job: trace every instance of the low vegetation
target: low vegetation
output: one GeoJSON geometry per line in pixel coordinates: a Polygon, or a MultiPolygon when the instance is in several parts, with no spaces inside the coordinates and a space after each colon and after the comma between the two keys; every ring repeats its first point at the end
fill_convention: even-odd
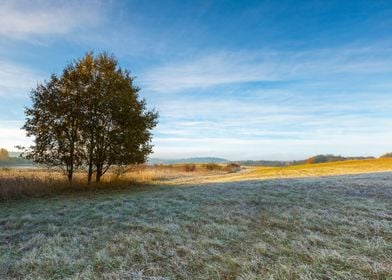
{"type": "Polygon", "coordinates": [[[392,272],[392,203],[391,173],[380,173],[333,177],[266,180],[190,185],[186,187],[157,185],[113,190],[101,189],[94,192],[67,193],[51,197],[0,202],[0,279],[243,279],[390,279],[392,272]]]}
{"type": "Polygon", "coordinates": [[[223,164],[193,164],[189,163],[165,165],[159,164],[151,166],[147,165],[133,165],[125,167],[112,167],[103,178],[100,185],[96,184],[88,186],[83,172],[75,172],[73,184],[68,183],[65,176],[59,171],[47,169],[22,169],[0,168],[0,199],[34,196],[50,195],[63,192],[74,191],[87,191],[99,188],[120,188],[143,184],[164,184],[169,185],[229,182],[253,180],[261,180],[281,178],[299,178],[351,174],[355,174],[392,171],[392,158],[357,160],[327,163],[298,165],[282,167],[242,167],[235,163],[223,164]]]}
{"type": "Polygon", "coordinates": [[[7,149],[3,148],[0,148],[0,167],[20,166],[32,165],[31,164],[31,162],[25,159],[17,157],[11,156],[7,149]]]}
{"type": "Polygon", "coordinates": [[[65,176],[59,169],[33,168],[18,169],[8,168],[0,168],[0,200],[5,199],[22,197],[51,195],[64,192],[85,191],[107,188],[118,188],[129,187],[129,185],[152,184],[156,184],[169,181],[183,180],[199,178],[204,178],[214,175],[219,175],[239,171],[240,167],[232,164],[222,165],[213,164],[209,165],[201,164],[175,164],[173,165],[156,165],[152,166],[144,165],[135,165],[118,167],[114,167],[109,170],[100,183],[88,186],[84,172],[74,172],[73,181],[71,185],[65,176]]]}
{"type": "Polygon", "coordinates": [[[267,167],[261,166],[257,167],[249,166],[245,166],[241,167],[241,172],[236,172],[222,175],[220,174],[211,174],[207,176],[193,176],[181,178],[174,178],[166,182],[172,184],[183,184],[231,182],[240,181],[259,180],[263,180],[283,178],[295,178],[314,177],[340,175],[353,174],[358,174],[380,172],[388,172],[392,171],[392,158],[384,158],[380,159],[354,160],[328,163],[310,164],[296,165],[280,167],[267,167]]]}

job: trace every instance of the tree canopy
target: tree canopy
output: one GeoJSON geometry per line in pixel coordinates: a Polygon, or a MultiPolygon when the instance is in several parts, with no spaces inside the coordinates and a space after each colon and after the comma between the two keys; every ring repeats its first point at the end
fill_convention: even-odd
{"type": "Polygon", "coordinates": [[[0,160],[2,161],[9,160],[9,154],[7,150],[3,148],[0,148],[0,160]]]}
{"type": "Polygon", "coordinates": [[[82,169],[87,170],[89,184],[95,172],[97,183],[103,174],[113,165],[144,163],[152,150],[151,140],[152,136],[151,130],[156,126],[158,115],[156,111],[147,109],[145,100],[139,97],[139,88],[133,85],[134,80],[129,71],[120,68],[114,56],[103,53],[96,55],[88,52],[84,57],[68,65],[60,76],[52,75],[49,80],[33,89],[31,95],[32,107],[25,110],[26,120],[24,127],[28,136],[35,136],[34,143],[25,154],[27,158],[39,163],[62,168],[67,174],[69,181],[72,181],[73,174],[76,169],[82,169]]]}

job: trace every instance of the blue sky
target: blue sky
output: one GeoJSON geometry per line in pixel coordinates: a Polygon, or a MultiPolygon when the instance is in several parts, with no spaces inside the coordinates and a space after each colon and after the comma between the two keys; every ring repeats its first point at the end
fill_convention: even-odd
{"type": "Polygon", "coordinates": [[[149,105],[160,111],[160,123],[154,131],[154,157],[173,158],[200,156],[217,156],[232,159],[299,159],[322,153],[349,155],[379,155],[392,150],[392,1],[165,1],[152,0],[148,1],[0,1],[0,146],[13,150],[15,145],[27,145],[31,142],[20,129],[24,120],[23,108],[29,105],[29,90],[54,73],[59,73],[67,63],[89,51],[107,51],[116,54],[122,67],[131,70],[149,105]]]}

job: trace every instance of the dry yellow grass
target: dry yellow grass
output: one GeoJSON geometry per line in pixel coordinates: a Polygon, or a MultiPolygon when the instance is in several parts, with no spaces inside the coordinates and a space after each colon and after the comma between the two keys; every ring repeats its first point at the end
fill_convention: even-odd
{"type": "Polygon", "coordinates": [[[273,178],[277,177],[279,178],[308,177],[329,176],[351,174],[355,174],[381,172],[392,171],[392,159],[388,158],[378,159],[354,160],[337,162],[314,164],[309,164],[294,166],[269,168],[261,167],[258,168],[251,173],[250,176],[255,176],[259,178],[273,178]]]}
{"type": "Polygon", "coordinates": [[[113,170],[106,175],[103,181],[107,183],[121,182],[128,183],[146,183],[150,184],[157,183],[163,183],[167,181],[173,181],[183,179],[191,179],[213,175],[217,176],[222,175],[227,173],[227,170],[223,169],[224,168],[222,165],[222,170],[209,170],[205,168],[202,164],[194,165],[196,164],[177,164],[175,165],[167,165],[145,166],[130,167],[124,172],[120,174],[120,175],[113,170]]]}
{"type": "Polygon", "coordinates": [[[99,187],[100,188],[120,187],[132,184],[148,184],[163,183],[167,181],[174,181],[183,178],[191,179],[207,177],[213,175],[218,176],[230,172],[223,164],[212,171],[203,165],[185,164],[178,164],[176,165],[166,165],[148,166],[144,165],[134,166],[130,166],[121,170],[114,167],[106,173],[103,177],[100,185],[87,186],[86,176],[85,172],[75,172],[72,185],[69,184],[65,176],[61,171],[42,168],[28,168],[22,169],[4,168],[0,168],[0,199],[4,199],[22,196],[39,196],[57,193],[70,190],[86,190],[99,187]]]}
{"type": "MultiPolygon", "coordinates": [[[[120,186],[132,184],[150,184],[181,185],[205,183],[231,182],[240,181],[285,178],[297,178],[327,176],[381,172],[392,171],[392,158],[379,159],[357,160],[316,164],[310,164],[282,167],[243,167],[240,172],[231,173],[229,169],[224,165],[216,165],[212,171],[205,165],[180,164],[174,165],[142,166],[134,166],[120,172],[115,169],[110,170],[103,178],[101,187],[107,187],[120,186]]],[[[53,193],[57,193],[71,188],[62,172],[53,170],[43,169],[0,169],[0,198],[6,198],[18,196],[38,196],[53,193]]],[[[92,187],[86,187],[86,177],[84,172],[76,172],[75,178],[72,188],[77,189],[87,189],[92,187]]]]}
{"type": "Polygon", "coordinates": [[[5,199],[20,196],[24,196],[48,194],[53,192],[57,192],[70,187],[67,183],[64,175],[57,171],[53,171],[45,169],[16,169],[2,168],[0,171],[0,199],[5,199]]]}
{"type": "Polygon", "coordinates": [[[378,159],[354,160],[337,162],[314,164],[308,164],[283,167],[245,167],[241,172],[221,175],[212,175],[203,177],[183,178],[171,181],[171,183],[176,184],[198,183],[219,182],[245,181],[248,180],[272,179],[287,178],[295,178],[314,177],[343,175],[382,172],[392,171],[392,158],[382,158],[378,159]]]}

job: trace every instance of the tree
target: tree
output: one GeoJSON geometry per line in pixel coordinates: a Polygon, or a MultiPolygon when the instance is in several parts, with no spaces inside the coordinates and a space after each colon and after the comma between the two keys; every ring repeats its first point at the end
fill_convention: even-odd
{"type": "Polygon", "coordinates": [[[386,153],[379,157],[382,158],[392,158],[392,152],[388,152],[390,153],[386,153]]]}
{"type": "Polygon", "coordinates": [[[158,115],[154,110],[150,111],[146,109],[146,101],[139,98],[138,93],[140,89],[133,85],[133,78],[127,70],[122,70],[114,56],[103,53],[96,56],[92,53],[87,53],[83,58],[73,62],[67,66],[60,77],[52,76],[50,81],[38,86],[32,93],[33,107],[26,110],[27,119],[24,128],[30,136],[35,136],[35,144],[27,154],[27,158],[31,159],[37,162],[62,167],[66,171],[70,182],[75,168],[83,168],[87,171],[88,183],[90,183],[94,172],[96,176],[96,182],[100,182],[101,178],[112,165],[143,163],[152,150],[151,140],[152,136],[151,130],[156,126],[158,115]]]}
{"type": "Polygon", "coordinates": [[[26,158],[40,164],[44,164],[51,167],[60,167],[67,175],[69,181],[72,182],[74,170],[82,165],[83,154],[80,133],[80,122],[79,99],[78,92],[69,87],[63,79],[56,76],[52,75],[49,81],[39,85],[31,91],[32,107],[26,109],[25,113],[27,117],[23,127],[27,132],[27,136],[35,136],[35,145],[31,147],[29,151],[24,154],[26,158]]]}
{"type": "Polygon", "coordinates": [[[3,161],[9,160],[9,154],[7,150],[3,148],[0,148],[0,160],[3,161]]]}

